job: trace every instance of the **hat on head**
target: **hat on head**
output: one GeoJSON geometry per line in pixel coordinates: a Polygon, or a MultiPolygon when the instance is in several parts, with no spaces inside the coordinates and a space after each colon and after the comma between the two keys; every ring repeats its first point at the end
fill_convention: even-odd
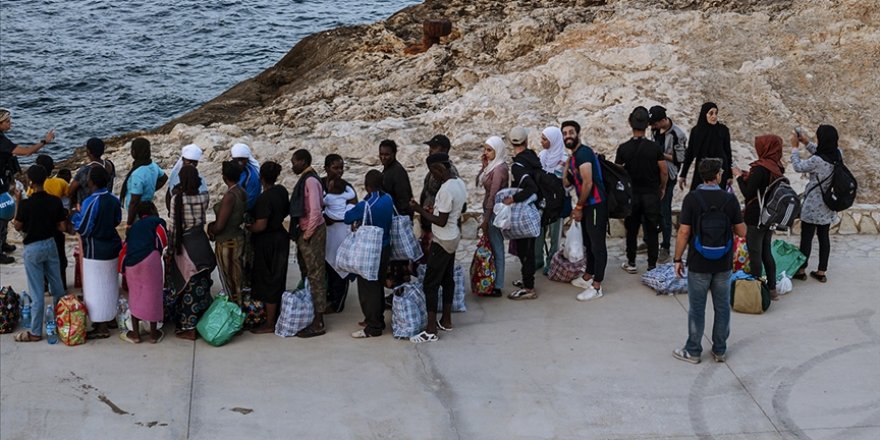
{"type": "Polygon", "coordinates": [[[651,107],[649,111],[649,123],[655,123],[667,118],[666,109],[661,106],[657,105],[651,107]]]}
{"type": "Polygon", "coordinates": [[[97,138],[89,138],[86,144],[87,151],[95,157],[100,157],[104,154],[105,150],[105,144],[101,139],[97,138]]]}
{"type": "Polygon", "coordinates": [[[648,110],[641,106],[635,108],[629,117],[629,123],[631,127],[635,130],[645,130],[649,124],[649,114],[648,110]]]}
{"type": "Polygon", "coordinates": [[[449,163],[449,158],[448,154],[444,153],[436,153],[429,155],[426,159],[426,165],[430,167],[432,165],[438,163],[449,163]]]}
{"type": "Polygon", "coordinates": [[[181,154],[182,158],[185,159],[195,161],[200,161],[203,153],[201,149],[198,145],[194,144],[190,144],[183,147],[181,154]]]}
{"type": "Polygon", "coordinates": [[[451,149],[451,145],[450,141],[448,137],[442,134],[438,134],[424,144],[434,147],[439,147],[445,151],[449,151],[451,149]]]}
{"type": "Polygon", "coordinates": [[[528,137],[528,133],[526,129],[520,126],[515,126],[510,132],[508,136],[509,140],[512,144],[517,145],[526,144],[528,137]]]}

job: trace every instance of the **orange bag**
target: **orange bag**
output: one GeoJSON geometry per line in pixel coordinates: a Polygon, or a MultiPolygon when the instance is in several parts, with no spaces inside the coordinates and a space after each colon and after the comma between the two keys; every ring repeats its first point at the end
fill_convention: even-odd
{"type": "Polygon", "coordinates": [[[58,337],[61,342],[68,346],[74,346],[86,343],[87,310],[85,304],[80,301],[73,294],[68,294],[60,299],[56,307],[55,312],[58,337]]]}

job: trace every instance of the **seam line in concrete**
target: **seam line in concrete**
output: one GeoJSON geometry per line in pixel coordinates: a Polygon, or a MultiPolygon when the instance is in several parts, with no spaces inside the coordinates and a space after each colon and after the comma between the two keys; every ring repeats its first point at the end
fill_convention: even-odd
{"type": "Polygon", "coordinates": [[[190,390],[189,401],[187,422],[186,435],[186,439],[190,439],[190,432],[192,413],[193,402],[194,386],[195,359],[196,346],[196,342],[193,342],[191,369],[190,390]]]}

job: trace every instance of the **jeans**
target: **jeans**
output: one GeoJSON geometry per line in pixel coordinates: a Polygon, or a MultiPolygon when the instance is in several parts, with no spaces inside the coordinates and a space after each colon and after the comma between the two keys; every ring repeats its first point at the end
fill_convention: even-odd
{"type": "Polygon", "coordinates": [[[829,235],[830,225],[817,225],[801,221],[801,231],[800,250],[807,258],[802,267],[805,270],[809,262],[811,252],[813,236],[817,233],[819,245],[819,258],[818,271],[827,271],[830,254],[830,239],[829,235]]]}
{"type": "Polygon", "coordinates": [[[624,219],[624,223],[626,230],[626,252],[628,263],[634,266],[636,257],[638,232],[641,226],[643,232],[644,240],[647,245],[648,259],[648,267],[656,266],[658,255],[658,228],[661,216],[660,209],[661,201],[657,193],[649,194],[633,194],[632,214],[624,219]]]}
{"type": "Polygon", "coordinates": [[[541,234],[536,240],[535,245],[535,259],[536,269],[543,267],[546,273],[549,269],[550,263],[553,256],[558,251],[562,228],[563,219],[559,220],[547,226],[542,227],[541,234]],[[546,257],[544,254],[544,247],[546,243],[546,238],[549,232],[550,238],[550,246],[546,257]]]}
{"type": "Polygon", "coordinates": [[[661,201],[660,211],[661,219],[662,242],[660,243],[660,247],[669,251],[671,247],[672,231],[672,205],[674,190],[676,186],[677,178],[670,178],[668,182],[664,197],[661,201]]]}
{"type": "Polygon", "coordinates": [[[771,246],[773,231],[768,229],[761,229],[755,226],[747,226],[747,234],[746,238],[749,255],[750,267],[750,274],[756,277],[760,277],[762,273],[766,274],[768,289],[773,290],[776,288],[776,264],[771,252],[771,246]]]}
{"type": "Polygon", "coordinates": [[[49,290],[56,304],[65,294],[61,281],[59,261],[56,245],[53,238],[47,239],[25,245],[23,254],[27,278],[28,288],[32,301],[31,307],[32,315],[30,326],[30,333],[36,336],[42,335],[45,308],[44,301],[44,280],[48,280],[49,290]]]}
{"type": "Polygon", "coordinates": [[[606,234],[608,226],[608,211],[606,201],[599,204],[589,206],[583,208],[583,216],[581,221],[583,240],[585,248],[586,262],[585,274],[592,275],[594,281],[600,283],[603,281],[607,264],[607,255],[606,234]]]}
{"type": "Polygon", "coordinates": [[[726,343],[730,330],[730,282],[731,270],[715,273],[700,273],[689,271],[687,275],[689,307],[688,314],[688,339],[684,348],[691,355],[699,357],[702,351],[701,341],[705,325],[705,310],[707,301],[708,291],[711,290],[714,313],[714,321],[712,338],[713,344],[712,351],[717,354],[722,355],[726,353],[726,343]]]}
{"type": "Polygon", "coordinates": [[[505,254],[504,239],[500,229],[496,228],[493,223],[496,216],[493,213],[488,229],[488,233],[490,244],[494,258],[496,270],[495,287],[500,290],[504,287],[505,275],[505,254]]]}

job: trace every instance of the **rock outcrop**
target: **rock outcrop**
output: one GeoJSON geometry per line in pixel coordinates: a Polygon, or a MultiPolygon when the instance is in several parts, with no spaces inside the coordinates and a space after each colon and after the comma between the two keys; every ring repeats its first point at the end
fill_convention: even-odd
{"type": "MultiPolygon", "coordinates": [[[[569,118],[581,121],[584,139],[601,152],[610,153],[630,135],[625,116],[637,105],[663,104],[675,122],[690,129],[704,100],[719,103],[721,120],[731,128],[735,163],[745,169],[755,156],[751,144],[756,134],[775,133],[787,138],[795,125],[813,132],[821,122],[837,126],[849,165],[861,183],[860,203],[880,203],[877,157],[880,142],[873,118],[880,88],[880,17],[875,0],[606,0],[525,0],[519,1],[433,0],[402,10],[383,22],[322,32],[300,42],[278,64],[150,135],[158,161],[169,167],[183,145],[194,142],[206,149],[206,160],[219,164],[233,143],[247,142],[260,160],[275,160],[287,166],[292,149],[309,148],[319,166],[326,154],[336,151],[348,159],[347,177],[358,184],[368,168],[378,167],[377,146],[381,139],[395,139],[401,147],[399,159],[411,172],[414,187],[420,187],[424,172],[425,141],[437,133],[446,133],[453,141],[452,155],[469,186],[478,172],[481,144],[488,136],[506,133],[514,124],[529,127],[532,148],[539,148],[540,129],[569,118]],[[405,48],[422,40],[422,22],[431,19],[451,19],[454,32],[423,53],[407,56],[405,48]]],[[[199,167],[216,188],[220,186],[219,166],[199,167]]],[[[111,154],[123,172],[128,161],[126,144],[111,154]]],[[[470,207],[478,208],[482,190],[472,191],[470,207]]],[[[797,186],[805,184],[802,176],[788,173],[797,186]]],[[[283,183],[292,185],[296,177],[286,172],[283,183]]]]}

